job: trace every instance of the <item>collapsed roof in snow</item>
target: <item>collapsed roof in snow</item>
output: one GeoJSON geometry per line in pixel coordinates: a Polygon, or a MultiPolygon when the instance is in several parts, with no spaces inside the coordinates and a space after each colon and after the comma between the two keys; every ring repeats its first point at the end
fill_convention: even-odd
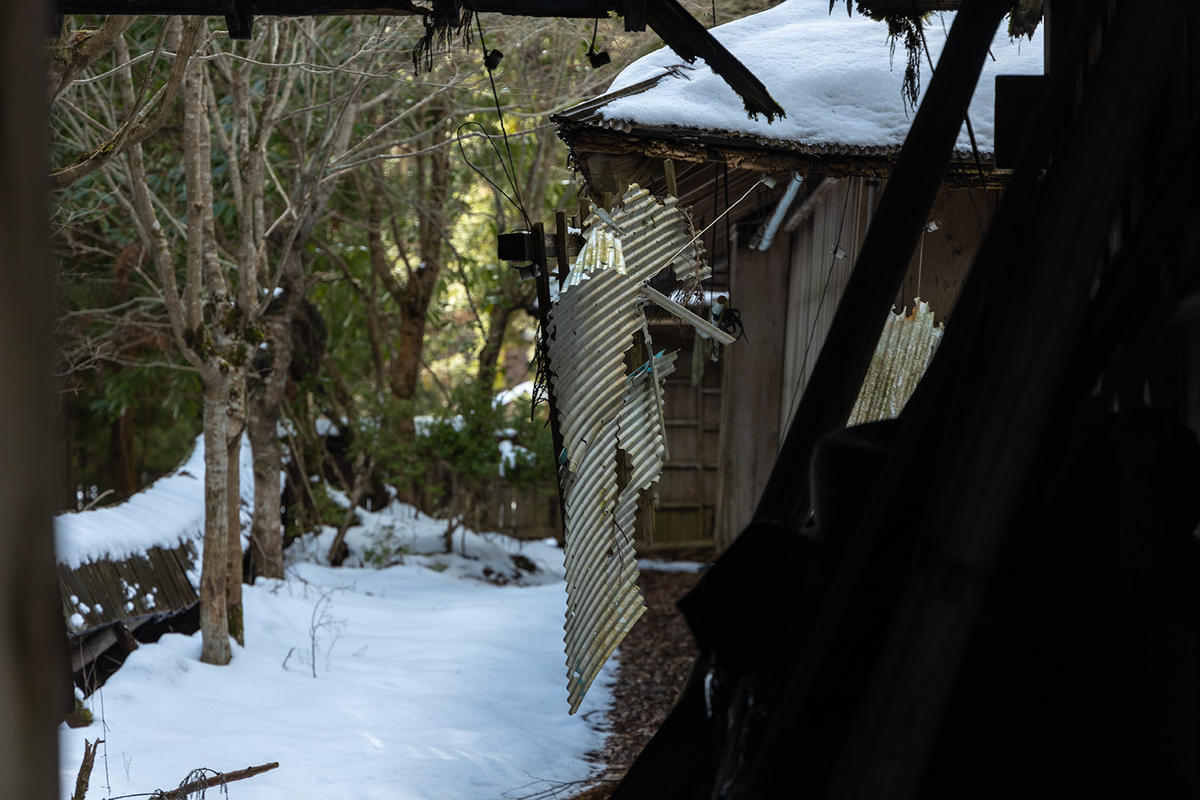
{"type": "MultiPolygon", "coordinates": [[[[889,43],[888,24],[859,15],[831,14],[825,2],[789,0],[772,9],[713,28],[713,36],[756,75],[787,112],[781,120],[748,119],[728,86],[702,63],[688,64],[669,48],[663,48],[631,64],[616,78],[607,93],[556,115],[561,137],[570,145],[586,174],[590,172],[584,153],[631,154],[693,162],[713,161],[764,172],[817,171],[830,175],[883,173],[898,151],[909,129],[912,113],[903,100],[904,71],[889,43]]],[[[1043,69],[1041,32],[1030,40],[1011,40],[1003,30],[995,37],[970,109],[971,131],[964,125],[957,141],[954,166],[964,171],[975,168],[975,150],[983,161],[990,160],[994,144],[995,77],[1003,74],[1040,75],[1043,69]]],[[[953,13],[932,18],[925,32],[931,61],[937,62],[953,13]]],[[[924,64],[921,84],[925,84],[932,71],[924,64]]]]}

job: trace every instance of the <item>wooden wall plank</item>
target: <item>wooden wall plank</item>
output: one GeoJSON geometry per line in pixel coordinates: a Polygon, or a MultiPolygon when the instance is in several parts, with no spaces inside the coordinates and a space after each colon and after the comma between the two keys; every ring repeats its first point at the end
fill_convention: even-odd
{"type": "Polygon", "coordinates": [[[785,238],[764,252],[737,246],[731,277],[730,305],[740,310],[747,337],[725,349],[722,400],[719,489],[715,533],[716,544],[723,549],[748,524],[775,461],[782,430],[781,409],[786,342],[790,249],[785,238]]]}

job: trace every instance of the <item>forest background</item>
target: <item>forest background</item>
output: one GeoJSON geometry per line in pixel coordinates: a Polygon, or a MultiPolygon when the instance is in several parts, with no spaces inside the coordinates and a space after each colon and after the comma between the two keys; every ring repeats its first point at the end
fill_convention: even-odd
{"type": "MultiPolygon", "coordinates": [[[[529,398],[497,405],[496,393],[532,379],[536,336],[535,287],[495,257],[496,235],[577,206],[576,188],[548,116],[602,91],[623,65],[661,44],[651,32],[626,34],[619,22],[486,16],[445,37],[430,34],[420,17],[261,18],[248,42],[230,40],[220,19],[127,17],[69,20],[62,38],[51,46],[52,157],[59,298],[62,512],[118,503],[176,467],[204,434],[206,515],[201,593],[202,660],[225,664],[230,656],[228,632],[241,641],[241,582],[280,576],[287,539],[327,524],[346,532],[357,506],[378,507],[397,496],[454,524],[488,527],[488,502],[499,485],[554,497],[554,473],[544,405],[532,410],[529,398]],[[245,435],[254,451],[254,509],[240,508],[237,452],[245,435]],[[250,511],[250,551],[242,553],[243,511],[250,511]],[[327,485],[351,499],[348,512],[328,497],[327,485]],[[608,51],[612,64],[593,68],[594,51],[608,51]],[[505,54],[489,71],[483,55],[492,49],[505,54]]],[[[770,6],[761,0],[689,8],[709,26],[770,6]]],[[[345,554],[340,535],[328,557],[336,565],[345,554]]]]}

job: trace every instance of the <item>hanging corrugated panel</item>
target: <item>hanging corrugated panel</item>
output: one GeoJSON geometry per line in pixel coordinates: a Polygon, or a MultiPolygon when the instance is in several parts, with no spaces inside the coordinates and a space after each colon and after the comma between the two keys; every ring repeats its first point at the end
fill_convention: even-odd
{"type": "Polygon", "coordinates": [[[943,334],[943,325],[934,325],[934,314],[927,303],[915,298],[913,313],[907,317],[892,311],[885,325],[858,397],[847,424],[852,425],[898,417],[923,375],[935,352],[943,334]]]}
{"type": "MultiPolygon", "coordinates": [[[[611,213],[597,213],[558,298],[550,311],[552,381],[561,427],[567,468],[564,480],[567,596],[566,646],[570,711],[574,713],[602,666],[646,608],[636,586],[637,566],[633,546],[637,494],[658,479],[665,456],[665,438],[662,421],[662,379],[674,367],[674,354],[634,358],[642,366],[627,374],[626,357],[637,331],[646,329],[640,288],[669,265],[682,280],[707,274],[687,219],[670,198],[662,202],[634,184],[611,213]],[[624,450],[627,475],[623,489],[618,483],[617,448],[624,450]]],[[[646,353],[652,352],[648,332],[644,334],[646,353]]]]}

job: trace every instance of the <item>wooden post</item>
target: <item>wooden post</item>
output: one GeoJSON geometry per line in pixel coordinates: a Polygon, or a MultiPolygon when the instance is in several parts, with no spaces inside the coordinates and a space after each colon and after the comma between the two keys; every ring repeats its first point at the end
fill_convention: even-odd
{"type": "Polygon", "coordinates": [[[52,270],[47,223],[47,105],[44,50],[47,17],[46,3],[30,1],[0,3],[0,177],[0,362],[4,371],[0,383],[0,517],[0,698],[0,774],[3,778],[2,796],[29,800],[51,800],[59,797],[59,769],[56,726],[71,704],[65,632],[55,568],[52,517],[55,506],[57,437],[53,434],[56,399],[51,375],[54,363],[51,334],[55,311],[52,299],[52,270]]]}
{"type": "Polygon", "coordinates": [[[552,363],[549,352],[549,339],[550,335],[549,316],[551,304],[548,265],[543,222],[533,224],[533,239],[534,261],[537,271],[535,278],[538,302],[538,312],[547,380],[547,401],[550,420],[557,492],[559,500],[560,518],[565,530],[566,511],[561,478],[562,467],[559,463],[564,446],[553,383],[552,363]]]}
{"type": "Polygon", "coordinates": [[[990,43],[1001,18],[1011,5],[1003,0],[982,0],[964,5],[955,20],[925,98],[919,108],[863,244],[814,369],[754,515],[754,521],[775,522],[798,529],[810,514],[808,464],[818,438],[844,425],[857,396],[894,297],[899,290],[949,161],[990,43]]]}
{"type": "Polygon", "coordinates": [[[664,168],[667,193],[673,197],[678,197],[678,192],[675,163],[671,158],[664,161],[664,168]]]}
{"type": "Polygon", "coordinates": [[[555,217],[555,248],[558,265],[558,281],[560,289],[564,285],[570,270],[570,257],[568,253],[568,246],[567,217],[565,211],[557,211],[555,217]]]}

